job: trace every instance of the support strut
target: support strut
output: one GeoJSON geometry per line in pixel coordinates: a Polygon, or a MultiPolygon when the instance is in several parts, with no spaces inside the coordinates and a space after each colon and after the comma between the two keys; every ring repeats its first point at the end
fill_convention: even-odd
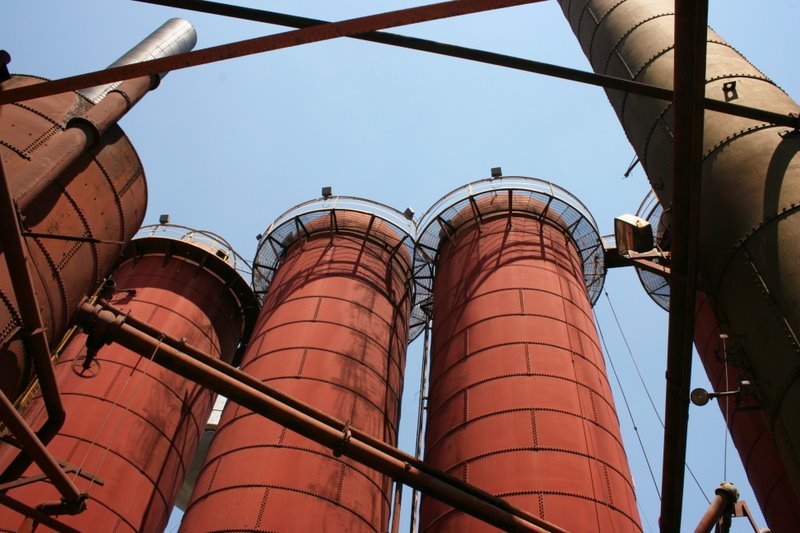
{"type": "Polygon", "coordinates": [[[221,362],[210,364],[211,356],[187,345],[185,351],[201,357],[196,358],[172,347],[166,337],[160,341],[132,326],[130,317],[120,324],[115,313],[101,307],[83,303],[75,315],[76,322],[89,331],[97,327],[108,327],[110,336],[105,342],[114,342],[141,355],[145,354],[155,362],[176,373],[224,396],[248,409],[405,484],[423,491],[447,504],[506,531],[533,532],[564,532],[561,528],[513,506],[502,500],[440,472],[434,472],[420,461],[384,443],[368,438],[361,432],[329,417],[300,402],[221,362]]]}

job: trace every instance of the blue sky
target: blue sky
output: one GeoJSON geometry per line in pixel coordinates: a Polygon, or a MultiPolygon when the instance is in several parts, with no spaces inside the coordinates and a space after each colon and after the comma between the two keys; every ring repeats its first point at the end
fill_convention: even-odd
{"type": "MultiPolygon", "coordinates": [[[[409,205],[419,214],[456,186],[488,176],[490,167],[502,166],[505,175],[525,175],[553,181],[576,195],[591,211],[602,233],[611,233],[613,216],[635,211],[649,187],[639,167],[626,180],[623,176],[634,154],[605,96],[600,88],[364,42],[337,40],[173,72],[121,122],[143,161],[149,184],[148,224],[157,222],[160,213],[170,213],[173,222],[220,233],[248,260],[255,254],[256,236],[289,207],[318,196],[321,186],[331,185],[335,193],[369,198],[403,209],[409,205]]],[[[11,71],[56,78],[102,68],[167,19],[179,15],[196,24],[199,48],[277,32],[280,28],[118,0],[8,0],[0,20],[0,47],[12,53],[11,71]]],[[[587,63],[557,4],[552,1],[403,28],[392,31],[589,70],[587,63]]],[[[800,98],[800,76],[793,50],[800,5],[790,0],[712,0],[709,21],[717,31],[793,97],[800,98]]],[[[667,314],[648,299],[632,271],[610,271],[605,285],[657,407],[663,409],[667,314]]],[[[660,481],[662,431],[643,390],[604,296],[600,297],[596,310],[646,451],[660,481]]],[[[708,495],[722,480],[724,427],[717,407],[691,408],[688,461],[708,495]]],[[[239,4],[334,21],[422,3],[396,0],[380,2],[292,0],[239,4]]],[[[646,532],[655,530],[660,505],[630,420],[618,391],[616,400],[646,532]]],[[[413,450],[421,340],[409,349],[401,447],[413,450]]],[[[683,529],[693,527],[708,504],[687,476],[683,529]]],[[[757,508],[732,446],[728,455],[728,478],[740,487],[743,498],[757,508]]],[[[700,364],[694,366],[693,386],[706,386],[700,364]]]]}

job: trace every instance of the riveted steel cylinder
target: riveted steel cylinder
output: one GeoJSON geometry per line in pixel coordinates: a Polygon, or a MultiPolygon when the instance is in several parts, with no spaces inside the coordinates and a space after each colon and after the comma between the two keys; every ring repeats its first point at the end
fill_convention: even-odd
{"type": "MultiPolygon", "coordinates": [[[[371,202],[341,197],[302,204],[284,215],[265,233],[255,259],[254,284],[261,291],[268,289],[251,343],[242,360],[241,369],[264,382],[376,438],[395,444],[412,294],[411,276],[413,226],[398,212],[371,202]]],[[[236,405],[227,404],[182,522],[182,531],[215,530],[312,531],[385,531],[388,526],[391,480],[386,477],[236,405]]]]}
{"type": "MultiPolygon", "coordinates": [[[[423,217],[419,246],[428,248],[427,256],[435,255],[433,291],[433,335],[425,451],[426,462],[570,531],[641,531],[633,488],[592,314],[590,294],[597,298],[603,282],[602,246],[589,213],[571,195],[546,182],[521,177],[473,183],[448,195],[423,217]]],[[[426,496],[421,507],[421,531],[487,531],[495,529],[426,496]]]]}
{"type": "MultiPolygon", "coordinates": [[[[160,532],[166,526],[176,496],[203,431],[214,398],[211,392],[116,344],[103,345],[92,362],[85,367],[87,352],[85,334],[77,334],[66,346],[55,367],[67,415],[64,427],[47,447],[54,456],[86,471],[86,477],[102,480],[102,486],[80,476],[75,480],[80,489],[90,494],[86,510],[78,515],[58,518],[79,531],[160,532]]],[[[211,234],[173,226],[143,227],[144,238],[132,240],[113,276],[117,287],[109,303],[175,338],[185,338],[188,343],[229,362],[254,322],[258,305],[246,281],[233,269],[235,256],[226,243],[211,234]]],[[[7,492],[34,508],[43,500],[56,498],[51,485],[39,482],[7,492]]],[[[0,530],[16,530],[23,519],[4,507],[0,511],[0,530]]],[[[25,413],[31,421],[44,416],[41,400],[35,398],[25,413]]],[[[26,475],[39,473],[34,465],[26,475]]],[[[106,340],[113,341],[113,330],[106,340]]]]}
{"type": "MultiPolygon", "coordinates": [[[[700,288],[709,294],[716,315],[724,320],[729,334],[738,339],[745,371],[752,376],[768,429],[773,435],[796,494],[800,497],[800,422],[795,411],[800,399],[800,268],[795,246],[800,238],[800,138],[788,128],[709,111],[705,112],[699,254],[700,288]]],[[[672,0],[560,0],[561,6],[595,71],[664,87],[673,85],[674,13],[672,0]]],[[[672,201],[672,103],[611,90],[607,93],[660,201],[668,210],[672,201]]],[[[706,97],[785,114],[798,114],[800,106],[716,33],[709,28],[707,42],[706,97]]]]}
{"type": "MultiPolygon", "coordinates": [[[[144,172],[134,148],[118,126],[112,126],[106,132],[97,146],[69,167],[58,179],[27,205],[23,211],[22,230],[35,235],[26,237],[36,291],[51,346],[66,332],[71,312],[80,300],[95,288],[109,272],[124,246],[138,229],[144,216],[147,194],[144,172]],[[47,238],[48,235],[95,239],[109,242],[103,243],[47,238]]],[[[32,185],[22,180],[23,176],[33,175],[59,164],[47,155],[50,145],[59,141],[70,119],[81,116],[93,106],[75,92],[3,106],[0,124],[0,155],[13,197],[18,198],[32,185]]],[[[31,367],[22,347],[19,315],[5,260],[0,260],[0,386],[5,394],[14,399],[31,379],[31,367]]],[[[41,79],[28,76],[15,76],[2,84],[4,89],[36,83],[41,79]]]]}

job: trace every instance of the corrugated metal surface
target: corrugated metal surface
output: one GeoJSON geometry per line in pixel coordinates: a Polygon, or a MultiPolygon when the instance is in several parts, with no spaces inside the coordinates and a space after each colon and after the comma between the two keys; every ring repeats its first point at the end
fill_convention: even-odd
{"type": "MultiPolygon", "coordinates": [[[[568,232],[541,216],[546,204],[526,197],[489,194],[450,219],[451,236],[442,238],[433,290],[434,313],[425,461],[570,531],[641,531],[634,493],[584,279],[582,258],[568,232]]],[[[421,531],[488,531],[493,529],[426,496],[421,509],[421,531]]]]}
{"type": "MultiPolygon", "coordinates": [[[[80,333],[68,345],[55,367],[67,414],[66,424],[48,447],[55,456],[99,476],[104,482],[103,486],[92,485],[87,479],[77,478],[77,485],[91,495],[85,512],[74,517],[60,517],[63,521],[81,531],[161,532],[166,524],[176,495],[205,425],[213,400],[210,392],[115,344],[104,346],[88,370],[82,370],[86,337],[80,333]]],[[[215,355],[230,361],[246,328],[246,320],[241,308],[255,300],[240,289],[246,284],[223,260],[192,244],[154,237],[133,241],[124,260],[114,272],[117,289],[111,303],[167,333],[215,355]],[[239,294],[229,288],[239,277],[239,294]]],[[[32,506],[55,494],[49,485],[38,483],[8,493],[32,506]]],[[[3,507],[0,511],[0,528],[16,528],[22,519],[3,507]]],[[[26,413],[31,420],[41,413],[41,402],[35,399],[26,413]]],[[[35,466],[27,474],[36,473],[35,466]]]]}
{"type": "MultiPolygon", "coordinates": [[[[115,241],[128,241],[139,227],[144,216],[147,194],[143,169],[136,153],[129,141],[118,127],[112,126],[103,138],[100,146],[65,173],[24,211],[23,229],[34,233],[81,237],[115,241]]],[[[27,243],[35,273],[34,280],[51,346],[65,333],[72,310],[83,297],[95,289],[120,255],[123,244],[107,244],[29,237],[27,243]]],[[[55,162],[40,155],[66,127],[68,120],[84,113],[91,105],[74,92],[4,106],[0,137],[0,153],[12,192],[16,197],[32,185],[19,180],[21,175],[52,167],[55,162]]],[[[0,343],[3,347],[0,356],[0,387],[12,399],[29,380],[29,371],[18,336],[19,319],[5,261],[0,261],[0,343]]],[[[39,78],[16,76],[4,84],[5,88],[38,82],[39,78]]]]}
{"type": "MultiPolygon", "coordinates": [[[[243,371],[375,437],[395,443],[410,310],[410,255],[397,248],[402,242],[394,228],[370,214],[350,211],[328,212],[304,221],[292,236],[280,240],[287,246],[275,273],[252,339],[241,365],[243,371]]],[[[226,407],[182,523],[182,531],[216,530],[279,531],[384,531],[388,525],[391,480],[351,460],[335,456],[332,451],[295,434],[230,402],[226,407]]]]}

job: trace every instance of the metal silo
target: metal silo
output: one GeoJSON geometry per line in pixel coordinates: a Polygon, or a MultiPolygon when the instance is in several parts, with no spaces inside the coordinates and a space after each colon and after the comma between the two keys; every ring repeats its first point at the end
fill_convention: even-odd
{"type": "MultiPolygon", "coordinates": [[[[484,180],[467,185],[442,198],[422,217],[418,260],[433,270],[433,330],[425,453],[426,462],[569,531],[641,531],[631,478],[590,306],[601,291],[604,277],[603,249],[591,215],[575,197],[554,185],[540,180],[513,177],[484,180]]],[[[421,531],[463,530],[482,531],[493,528],[426,496],[421,505],[421,531]]]]}
{"type": "MultiPolygon", "coordinates": [[[[214,398],[211,392],[112,342],[114,332],[98,328],[88,337],[80,332],[70,339],[56,363],[56,374],[67,414],[65,425],[47,448],[52,454],[81,471],[74,481],[88,497],[86,510],[75,516],[60,516],[61,521],[81,531],[159,532],[166,526],[177,493],[202,433],[214,398]]],[[[245,265],[225,241],[213,234],[177,226],[161,225],[145,227],[126,249],[104,290],[98,303],[118,315],[119,324],[133,319],[141,321],[229,363],[255,320],[257,305],[254,295],[236,269],[245,265]]],[[[7,491],[8,495],[33,507],[57,495],[51,486],[43,481],[7,491]]],[[[0,508],[0,527],[17,530],[23,518],[6,508],[0,508]]],[[[44,414],[40,397],[29,405],[25,415],[34,422],[44,414]]],[[[39,473],[34,466],[27,475],[39,473]]]]}
{"type": "MultiPolygon", "coordinates": [[[[396,210],[368,200],[332,196],[297,206],[277,219],[263,235],[254,262],[254,287],[264,295],[263,308],[240,367],[244,372],[346,423],[343,439],[350,426],[385,442],[395,444],[412,299],[413,223],[396,210]]],[[[382,531],[388,526],[391,479],[262,417],[230,402],[225,408],[182,523],[182,531],[225,529],[283,531],[382,531]]]]}

